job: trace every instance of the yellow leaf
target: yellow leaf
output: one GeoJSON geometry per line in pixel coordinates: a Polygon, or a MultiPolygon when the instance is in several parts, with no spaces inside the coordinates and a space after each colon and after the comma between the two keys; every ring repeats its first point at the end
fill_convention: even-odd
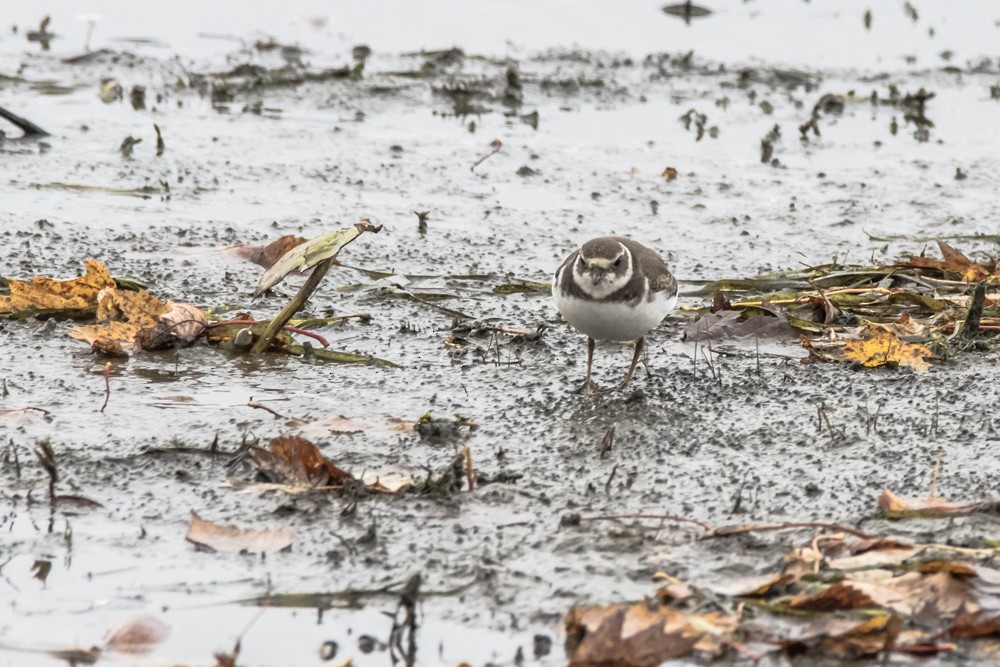
{"type": "Polygon", "coordinates": [[[925,361],[925,357],[930,357],[934,354],[926,347],[922,345],[903,342],[894,333],[881,329],[870,329],[871,337],[863,340],[853,341],[848,341],[840,348],[840,354],[843,359],[860,363],[866,367],[876,367],[885,365],[894,366],[908,366],[919,372],[927,371],[930,365],[925,361]]]}
{"type": "Polygon", "coordinates": [[[0,313],[20,313],[35,311],[83,310],[93,308],[96,304],[99,292],[103,289],[115,286],[115,282],[103,264],[95,260],[84,260],[86,275],[68,280],[56,280],[46,277],[34,277],[29,283],[13,279],[9,279],[10,296],[0,296],[0,313]]]}

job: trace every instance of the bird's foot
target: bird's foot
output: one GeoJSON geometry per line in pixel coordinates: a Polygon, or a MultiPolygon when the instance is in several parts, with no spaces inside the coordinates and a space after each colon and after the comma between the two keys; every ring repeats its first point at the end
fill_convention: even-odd
{"type": "Polygon", "coordinates": [[[600,395],[606,391],[593,382],[588,378],[579,389],[576,390],[576,393],[586,395],[600,395]]]}

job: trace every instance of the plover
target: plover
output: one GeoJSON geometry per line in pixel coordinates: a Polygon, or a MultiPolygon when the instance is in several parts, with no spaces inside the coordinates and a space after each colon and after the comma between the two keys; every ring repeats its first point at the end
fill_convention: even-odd
{"type": "Polygon", "coordinates": [[[557,309],[572,326],[588,336],[588,354],[586,378],[582,390],[585,394],[601,391],[590,379],[596,340],[636,341],[633,359],[620,388],[627,388],[643,350],[645,335],[662,321],[677,303],[677,282],[658,253],[635,241],[618,236],[603,236],[586,242],[566,259],[556,272],[552,290],[557,309]]]}

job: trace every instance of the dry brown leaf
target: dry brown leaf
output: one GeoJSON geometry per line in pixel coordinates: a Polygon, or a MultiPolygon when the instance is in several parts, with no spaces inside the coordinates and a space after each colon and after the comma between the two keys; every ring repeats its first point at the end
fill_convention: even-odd
{"type": "Polygon", "coordinates": [[[815,594],[797,596],[788,601],[788,606],[794,609],[802,611],[825,612],[841,610],[850,610],[866,608],[874,605],[874,601],[864,593],[854,588],[847,582],[839,582],[815,594]]]}
{"type": "Polygon", "coordinates": [[[148,616],[142,616],[129,619],[110,631],[105,642],[106,649],[126,653],[147,653],[157,644],[163,642],[169,635],[169,627],[158,619],[148,616]]]}
{"type": "Polygon", "coordinates": [[[303,438],[296,436],[279,436],[269,443],[270,451],[256,446],[251,449],[251,457],[261,472],[270,482],[295,486],[320,487],[341,483],[352,478],[351,474],[337,467],[323,455],[314,444],[303,438]]]}
{"type": "Polygon", "coordinates": [[[808,649],[815,654],[859,657],[880,652],[896,629],[893,615],[884,612],[860,618],[844,617],[830,613],[804,622],[795,618],[760,617],[745,626],[744,630],[754,639],[770,644],[777,644],[798,654],[808,649]]]}
{"type": "MultiPolygon", "coordinates": [[[[882,652],[891,644],[892,638],[898,634],[900,621],[897,616],[889,614],[879,614],[859,623],[853,628],[845,632],[824,638],[819,647],[820,652],[830,655],[857,658],[867,656],[873,656],[882,652]]],[[[836,621],[840,619],[827,618],[823,621],[836,621]]]]}
{"type": "Polygon", "coordinates": [[[775,317],[763,315],[751,316],[742,321],[743,311],[724,310],[716,312],[710,312],[684,328],[684,340],[689,341],[715,340],[737,338],[771,338],[795,340],[798,334],[786,321],[775,317]]]}
{"type": "Polygon", "coordinates": [[[684,600],[689,598],[695,594],[695,589],[683,582],[675,581],[660,587],[656,592],[656,597],[666,602],[674,602],[684,600]]]}
{"type": "Polygon", "coordinates": [[[898,337],[911,336],[927,337],[930,327],[915,320],[907,313],[903,313],[895,322],[879,323],[864,321],[867,329],[878,329],[887,331],[898,337]]]}
{"type": "Polygon", "coordinates": [[[875,549],[833,560],[827,561],[827,567],[832,570],[850,570],[872,568],[870,569],[895,566],[908,561],[923,551],[921,547],[901,546],[875,549]]]}
{"type": "Polygon", "coordinates": [[[294,235],[285,235],[268,244],[261,246],[239,246],[228,249],[234,254],[265,268],[269,268],[286,253],[293,248],[304,243],[307,239],[294,235]]]}
{"type": "Polygon", "coordinates": [[[920,562],[916,570],[921,573],[928,574],[941,572],[945,572],[957,576],[977,576],[977,568],[969,563],[957,561],[939,560],[920,562]]]}
{"type": "Polygon", "coordinates": [[[207,322],[202,310],[190,304],[167,301],[171,308],[160,316],[159,321],[164,331],[168,331],[171,336],[182,344],[189,344],[195,341],[205,330],[207,322]]]}
{"type": "Polygon", "coordinates": [[[944,498],[935,496],[918,499],[908,499],[900,497],[885,488],[879,496],[877,503],[878,512],[890,518],[931,517],[940,517],[967,514],[975,511],[979,508],[980,504],[955,505],[944,498]]]}
{"type": "Polygon", "coordinates": [[[796,577],[789,574],[780,573],[772,575],[765,575],[738,580],[719,586],[713,586],[712,590],[717,593],[734,597],[765,597],[773,595],[782,587],[794,581],[796,577]]]}
{"type": "Polygon", "coordinates": [[[929,364],[925,361],[925,357],[932,357],[933,353],[924,345],[903,342],[893,333],[884,329],[868,329],[871,335],[868,339],[845,342],[838,352],[844,360],[857,362],[865,367],[892,366],[907,366],[919,372],[929,370],[929,364]]]}
{"type": "Polygon", "coordinates": [[[71,328],[70,336],[88,343],[95,349],[111,354],[133,355],[143,350],[160,349],[193,342],[207,328],[207,322],[202,312],[193,306],[187,304],[162,301],[145,291],[131,292],[109,288],[101,291],[97,300],[97,324],[71,328]]]}
{"type": "Polygon", "coordinates": [[[900,262],[896,266],[926,268],[934,268],[943,271],[960,275],[963,280],[970,282],[978,282],[990,276],[992,271],[979,264],[972,261],[960,251],[943,241],[939,240],[938,245],[944,259],[940,260],[921,256],[910,256],[906,262],[900,262]]]}
{"type": "Polygon", "coordinates": [[[565,619],[567,656],[571,665],[619,665],[633,667],[652,667],[665,661],[690,655],[702,639],[708,638],[705,645],[710,651],[719,645],[712,639],[731,631],[733,619],[718,614],[690,615],[669,606],[649,601],[629,605],[621,604],[572,609],[565,619]]]}
{"type": "Polygon", "coordinates": [[[52,311],[84,310],[93,308],[96,304],[99,292],[105,288],[115,288],[115,281],[102,263],[92,259],[88,259],[84,261],[86,272],[84,276],[68,280],[55,280],[45,277],[34,277],[28,283],[13,279],[8,280],[10,296],[0,296],[0,313],[20,313],[43,310],[52,311]]]}
{"type": "Polygon", "coordinates": [[[325,457],[314,444],[299,436],[281,436],[269,442],[269,449],[258,447],[250,447],[250,457],[257,466],[259,474],[268,482],[294,488],[286,489],[290,492],[320,488],[339,489],[353,482],[362,484],[373,491],[388,493],[397,493],[410,488],[415,481],[410,477],[397,472],[380,473],[366,472],[359,478],[338,467],[325,457]]]}
{"type": "Polygon", "coordinates": [[[946,630],[958,611],[968,608],[971,592],[969,577],[952,575],[946,572],[931,573],[911,572],[900,574],[886,570],[868,570],[852,573],[849,577],[850,586],[869,597],[880,607],[891,610],[922,628],[934,632],[946,630]]]}
{"type": "Polygon", "coordinates": [[[186,539],[195,544],[218,552],[231,553],[247,552],[256,553],[272,553],[285,548],[295,541],[295,531],[282,527],[263,529],[242,529],[232,526],[224,526],[202,519],[196,512],[192,511],[186,539]]]}

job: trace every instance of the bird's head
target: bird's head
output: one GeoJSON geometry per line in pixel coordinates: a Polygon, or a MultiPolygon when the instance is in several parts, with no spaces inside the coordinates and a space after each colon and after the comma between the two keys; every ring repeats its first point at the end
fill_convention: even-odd
{"type": "Polygon", "coordinates": [[[624,244],[611,238],[604,237],[589,241],[581,247],[573,269],[574,279],[582,290],[594,298],[601,299],[624,287],[631,279],[634,269],[632,255],[624,244]]]}

